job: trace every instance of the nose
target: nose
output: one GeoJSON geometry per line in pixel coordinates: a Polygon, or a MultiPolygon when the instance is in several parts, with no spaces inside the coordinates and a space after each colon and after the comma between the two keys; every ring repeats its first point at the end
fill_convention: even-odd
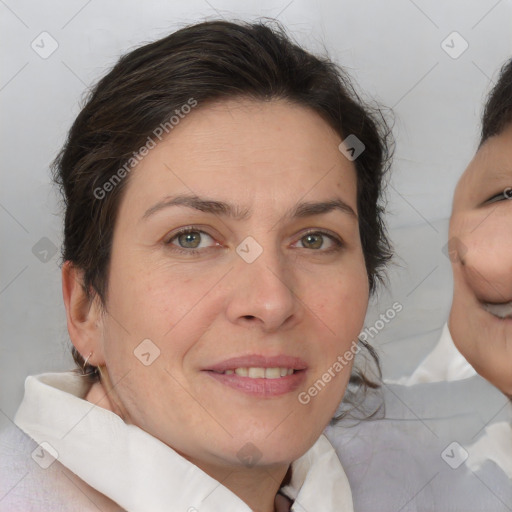
{"type": "Polygon", "coordinates": [[[283,327],[288,328],[300,321],[302,306],[301,301],[294,291],[295,279],[293,275],[293,269],[284,261],[277,249],[265,248],[253,262],[238,255],[236,257],[235,268],[230,272],[231,286],[231,291],[226,313],[230,322],[241,325],[252,326],[257,326],[265,332],[271,332],[283,327]]]}
{"type": "Polygon", "coordinates": [[[465,279],[480,300],[491,302],[507,302],[512,300],[512,232],[508,219],[495,218],[492,222],[485,223],[464,237],[461,237],[462,250],[459,251],[461,255],[461,270],[465,279]]]}

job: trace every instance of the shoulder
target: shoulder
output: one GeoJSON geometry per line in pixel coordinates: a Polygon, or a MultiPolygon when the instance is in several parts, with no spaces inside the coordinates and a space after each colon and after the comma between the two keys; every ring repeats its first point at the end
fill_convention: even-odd
{"type": "Polygon", "coordinates": [[[507,399],[485,381],[478,377],[454,383],[422,384],[409,387],[384,385],[385,415],[382,419],[363,421],[355,425],[341,423],[327,428],[325,432],[336,450],[348,477],[353,494],[355,510],[405,511],[422,510],[508,510],[506,503],[512,503],[512,482],[497,465],[489,461],[474,472],[467,463],[469,447],[482,432],[486,425],[500,419],[498,412],[504,408],[507,399]]]}
{"type": "Polygon", "coordinates": [[[21,511],[25,512],[38,511],[66,512],[73,511],[95,511],[99,509],[106,512],[122,510],[119,506],[89,486],[65,467],[47,451],[13,424],[9,423],[0,428],[0,511],[21,511]]]}

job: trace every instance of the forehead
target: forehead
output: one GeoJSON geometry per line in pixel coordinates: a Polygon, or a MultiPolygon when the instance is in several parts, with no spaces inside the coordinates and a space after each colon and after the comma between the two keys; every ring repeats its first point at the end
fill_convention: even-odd
{"type": "Polygon", "coordinates": [[[270,202],[283,201],[288,197],[297,199],[297,195],[312,195],[340,190],[345,190],[345,198],[356,211],[356,178],[355,167],[338,149],[342,138],[322,117],[311,109],[282,100],[263,101],[247,100],[229,100],[199,107],[181,121],[177,127],[140,162],[130,178],[126,196],[136,195],[151,200],[166,193],[184,192],[205,196],[227,197],[237,194],[240,203],[250,205],[258,197],[270,202]]]}
{"type": "Polygon", "coordinates": [[[199,107],[183,120],[164,142],[169,149],[183,153],[187,148],[194,147],[194,153],[210,153],[208,162],[213,162],[225,155],[229,155],[229,161],[240,165],[248,154],[252,156],[251,160],[245,162],[246,165],[259,160],[269,162],[268,154],[285,154],[288,161],[293,162],[314,154],[316,159],[329,145],[331,156],[338,155],[337,147],[341,138],[320,115],[312,109],[284,100],[263,101],[246,99],[230,99],[199,107]]]}

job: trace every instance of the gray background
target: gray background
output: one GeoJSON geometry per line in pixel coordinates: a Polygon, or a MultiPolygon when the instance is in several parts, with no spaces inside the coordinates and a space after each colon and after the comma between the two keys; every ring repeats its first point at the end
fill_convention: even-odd
{"type": "MultiPolygon", "coordinates": [[[[405,307],[371,342],[380,350],[385,376],[392,379],[409,373],[436,341],[449,310],[452,286],[449,261],[442,251],[447,241],[447,225],[455,183],[475,151],[482,102],[503,62],[511,55],[512,4],[510,0],[385,0],[298,0],[237,2],[233,0],[147,1],[52,0],[40,2],[24,0],[0,0],[1,67],[0,88],[2,165],[0,195],[0,219],[2,239],[0,274],[0,411],[12,418],[23,393],[23,379],[28,375],[72,367],[60,286],[59,252],[52,254],[62,239],[59,199],[50,182],[48,167],[61,146],[87,88],[113,64],[122,52],[160,37],[188,23],[217,18],[252,20],[262,16],[277,17],[302,45],[315,52],[325,52],[348,70],[365,94],[394,109],[397,146],[393,175],[388,191],[389,227],[397,252],[396,264],[391,268],[389,290],[382,290],[372,302],[366,325],[370,325],[397,300],[405,307]],[[470,47],[456,59],[448,55],[441,44],[455,30],[470,47]],[[40,44],[42,31],[48,32],[59,47],[45,59],[30,46],[40,44]]],[[[454,53],[461,49],[462,40],[448,41],[454,53]]],[[[46,50],[53,42],[46,36],[46,50]]]]}

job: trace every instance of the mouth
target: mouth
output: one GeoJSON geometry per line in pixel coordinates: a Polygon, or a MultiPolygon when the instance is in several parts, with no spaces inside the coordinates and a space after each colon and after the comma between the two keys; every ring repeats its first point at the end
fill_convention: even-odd
{"type": "MultiPolygon", "coordinates": [[[[224,372],[206,371],[205,373],[221,384],[244,394],[259,398],[275,398],[295,391],[306,381],[306,370],[300,370],[286,369],[288,375],[276,377],[257,377],[242,376],[234,372],[224,372]]],[[[237,368],[237,370],[247,370],[248,374],[253,369],[253,374],[260,375],[262,370],[275,373],[276,368],[270,368],[253,367],[249,368],[237,368]]]]}
{"type": "Polygon", "coordinates": [[[483,309],[491,314],[496,317],[502,319],[512,319],[512,301],[505,303],[493,303],[483,302],[482,305],[483,309]]]}
{"type": "Polygon", "coordinates": [[[296,370],[292,368],[280,367],[273,367],[269,368],[259,367],[240,367],[216,372],[215,373],[224,375],[236,375],[253,379],[276,379],[290,375],[301,370],[296,370]]]}
{"type": "Polygon", "coordinates": [[[259,355],[233,358],[208,368],[203,371],[220,383],[244,393],[262,398],[267,398],[282,395],[295,390],[305,381],[307,366],[301,359],[288,356],[279,356],[267,357],[259,355]]]}
{"type": "Polygon", "coordinates": [[[252,378],[277,378],[287,376],[283,373],[286,369],[287,374],[296,370],[304,370],[308,367],[304,361],[298,357],[285,355],[268,356],[257,354],[251,354],[249,355],[234,357],[212,365],[203,369],[219,373],[231,372],[240,376],[252,378]]]}

